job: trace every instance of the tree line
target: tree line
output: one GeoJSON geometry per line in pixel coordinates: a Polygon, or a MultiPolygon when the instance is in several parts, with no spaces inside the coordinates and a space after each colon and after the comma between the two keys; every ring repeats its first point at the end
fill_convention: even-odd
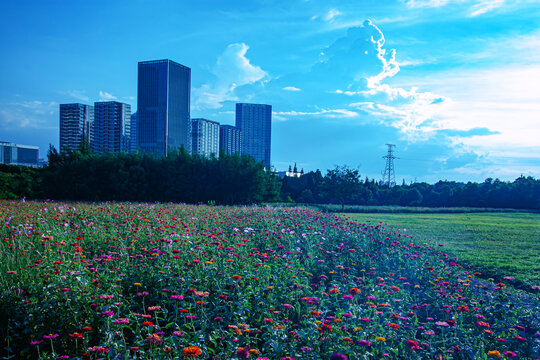
{"type": "Polygon", "coordinates": [[[342,208],[346,205],[389,205],[435,207],[461,207],[506,208],[540,210],[540,181],[532,177],[521,176],[512,182],[507,182],[489,178],[482,183],[447,181],[440,181],[434,184],[430,184],[422,182],[413,184],[389,187],[374,179],[362,178],[358,170],[344,166],[337,166],[323,175],[319,170],[307,173],[299,177],[285,177],[282,182],[281,197],[283,201],[302,203],[335,204],[340,204],[342,208]]]}
{"type": "Polygon", "coordinates": [[[184,148],[169,153],[167,157],[158,157],[142,153],[112,153],[96,154],[84,143],[79,149],[59,152],[52,146],[48,153],[48,165],[40,169],[5,166],[0,169],[0,198],[28,198],[79,201],[105,201],[172,202],[216,204],[250,204],[275,201],[279,200],[279,188],[280,184],[276,175],[269,171],[265,171],[264,166],[249,156],[221,154],[219,158],[214,157],[208,158],[189,154],[184,148]]]}
{"type": "Polygon", "coordinates": [[[299,177],[285,177],[280,180],[273,172],[265,170],[263,164],[246,155],[235,155],[222,154],[218,157],[207,158],[190,154],[183,149],[173,151],[166,157],[157,157],[142,153],[112,153],[96,154],[85,143],[76,151],[67,150],[59,152],[52,146],[48,153],[48,165],[43,168],[31,168],[0,164],[0,199],[46,199],[76,201],[103,201],[176,202],[232,205],[282,201],[309,204],[340,204],[342,208],[346,205],[390,205],[436,207],[476,207],[530,209],[540,210],[540,180],[522,176],[510,183],[490,178],[481,183],[468,182],[440,181],[434,184],[416,183],[390,187],[384,185],[374,179],[362,178],[358,169],[342,166],[327,170],[324,176],[319,170],[306,173],[299,177]]]}

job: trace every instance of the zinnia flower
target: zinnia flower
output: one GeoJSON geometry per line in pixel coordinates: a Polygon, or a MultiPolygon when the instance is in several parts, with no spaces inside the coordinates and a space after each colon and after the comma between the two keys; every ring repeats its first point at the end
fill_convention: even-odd
{"type": "Polygon", "coordinates": [[[347,360],[347,357],[345,355],[338,353],[336,353],[331,356],[330,360],[347,360]]]}
{"type": "Polygon", "coordinates": [[[161,342],[161,340],[160,336],[154,333],[146,338],[146,342],[150,343],[151,344],[157,344],[161,342]]]}
{"type": "Polygon", "coordinates": [[[201,349],[197,346],[191,346],[184,348],[183,353],[184,356],[189,357],[197,357],[201,355],[202,353],[201,349]]]}
{"type": "Polygon", "coordinates": [[[363,347],[371,347],[371,344],[369,340],[359,340],[359,345],[363,347]]]}
{"type": "Polygon", "coordinates": [[[236,354],[239,358],[244,359],[248,359],[250,354],[249,350],[251,349],[248,347],[244,348],[240,347],[239,349],[238,347],[236,354]]]}
{"type": "Polygon", "coordinates": [[[495,350],[490,350],[492,351],[488,351],[487,356],[494,358],[501,358],[501,353],[499,351],[495,350]]]}

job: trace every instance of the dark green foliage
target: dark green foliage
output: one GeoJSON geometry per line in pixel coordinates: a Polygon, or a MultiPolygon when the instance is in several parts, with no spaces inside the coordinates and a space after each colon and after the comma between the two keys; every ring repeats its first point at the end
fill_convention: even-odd
{"type": "Polygon", "coordinates": [[[32,198],[39,195],[40,176],[39,169],[19,166],[0,164],[0,199],[18,199],[26,197],[32,198]]]}
{"type": "Polygon", "coordinates": [[[345,166],[337,166],[332,170],[328,170],[327,174],[323,177],[319,171],[307,173],[299,178],[285,177],[282,181],[282,191],[281,200],[289,198],[293,201],[300,203],[340,204],[343,211],[344,205],[391,205],[433,207],[464,207],[487,208],[506,208],[540,210],[540,181],[532,177],[521,176],[513,182],[504,182],[497,179],[487,179],[482,183],[463,183],[451,181],[440,181],[432,185],[425,183],[404,184],[390,188],[367,178],[361,181],[359,171],[345,166]]]}
{"type": "Polygon", "coordinates": [[[265,170],[262,164],[247,156],[221,154],[219,158],[206,158],[190,154],[183,149],[171,153],[166,157],[159,158],[146,154],[111,153],[98,155],[85,148],[74,151],[67,150],[59,153],[52,147],[49,151],[49,165],[42,170],[43,184],[43,192],[47,198],[69,200],[106,201],[113,200],[117,201],[174,202],[222,204],[249,204],[276,200],[279,195],[279,183],[273,174],[265,170]]]}

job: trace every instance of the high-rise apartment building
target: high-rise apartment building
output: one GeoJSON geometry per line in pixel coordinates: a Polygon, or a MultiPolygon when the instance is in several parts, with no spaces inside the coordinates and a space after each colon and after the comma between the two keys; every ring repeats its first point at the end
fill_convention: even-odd
{"type": "Polygon", "coordinates": [[[105,102],[94,102],[93,140],[91,146],[94,152],[98,153],[109,152],[129,152],[131,148],[131,105],[115,101],[109,101],[105,102]]]}
{"type": "Polygon", "coordinates": [[[272,109],[271,105],[242,103],[236,103],[236,127],[240,129],[242,138],[241,153],[249,155],[259,162],[264,162],[265,167],[270,168],[271,138],[271,121],[272,109]]]}
{"type": "Polygon", "coordinates": [[[138,143],[137,142],[137,112],[136,112],[131,115],[131,129],[130,127],[131,132],[130,147],[130,152],[135,153],[137,150],[138,143]]]}
{"type": "Polygon", "coordinates": [[[219,157],[220,123],[210,120],[201,118],[192,119],[192,152],[199,155],[209,157],[213,154],[214,156],[219,157]]]}
{"type": "Polygon", "coordinates": [[[141,151],[163,156],[169,151],[176,149],[182,146],[187,150],[191,150],[190,92],[191,84],[191,68],[166,59],[162,60],[147,61],[138,63],[138,88],[137,111],[137,129],[138,147],[141,151]]]}
{"type": "Polygon", "coordinates": [[[32,146],[22,145],[6,142],[0,141],[0,164],[20,165],[25,166],[30,166],[34,167],[38,166],[39,162],[38,155],[40,149],[36,146],[32,146]]]}
{"type": "Polygon", "coordinates": [[[231,154],[241,153],[241,131],[237,127],[229,125],[221,125],[220,127],[219,140],[219,144],[220,150],[226,154],[233,155],[231,154]]]}
{"type": "Polygon", "coordinates": [[[94,109],[92,106],[78,103],[73,103],[71,104],[60,104],[60,110],[59,115],[60,119],[60,140],[60,151],[64,151],[64,149],[77,150],[83,140],[90,144],[92,143],[92,125],[94,118],[94,109]]]}

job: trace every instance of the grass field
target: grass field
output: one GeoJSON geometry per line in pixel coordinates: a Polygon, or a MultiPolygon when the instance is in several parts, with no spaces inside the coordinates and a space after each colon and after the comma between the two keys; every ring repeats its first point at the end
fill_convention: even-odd
{"type": "Polygon", "coordinates": [[[514,286],[528,290],[533,286],[540,286],[540,214],[530,213],[508,212],[510,213],[457,213],[453,214],[433,213],[374,213],[344,214],[342,215],[363,222],[367,222],[371,224],[383,222],[386,226],[400,228],[406,234],[418,241],[444,245],[447,252],[457,256],[461,260],[478,267],[485,277],[493,277],[497,280],[503,280],[505,276],[515,277],[514,281],[505,280],[504,283],[513,283],[514,286]]]}

